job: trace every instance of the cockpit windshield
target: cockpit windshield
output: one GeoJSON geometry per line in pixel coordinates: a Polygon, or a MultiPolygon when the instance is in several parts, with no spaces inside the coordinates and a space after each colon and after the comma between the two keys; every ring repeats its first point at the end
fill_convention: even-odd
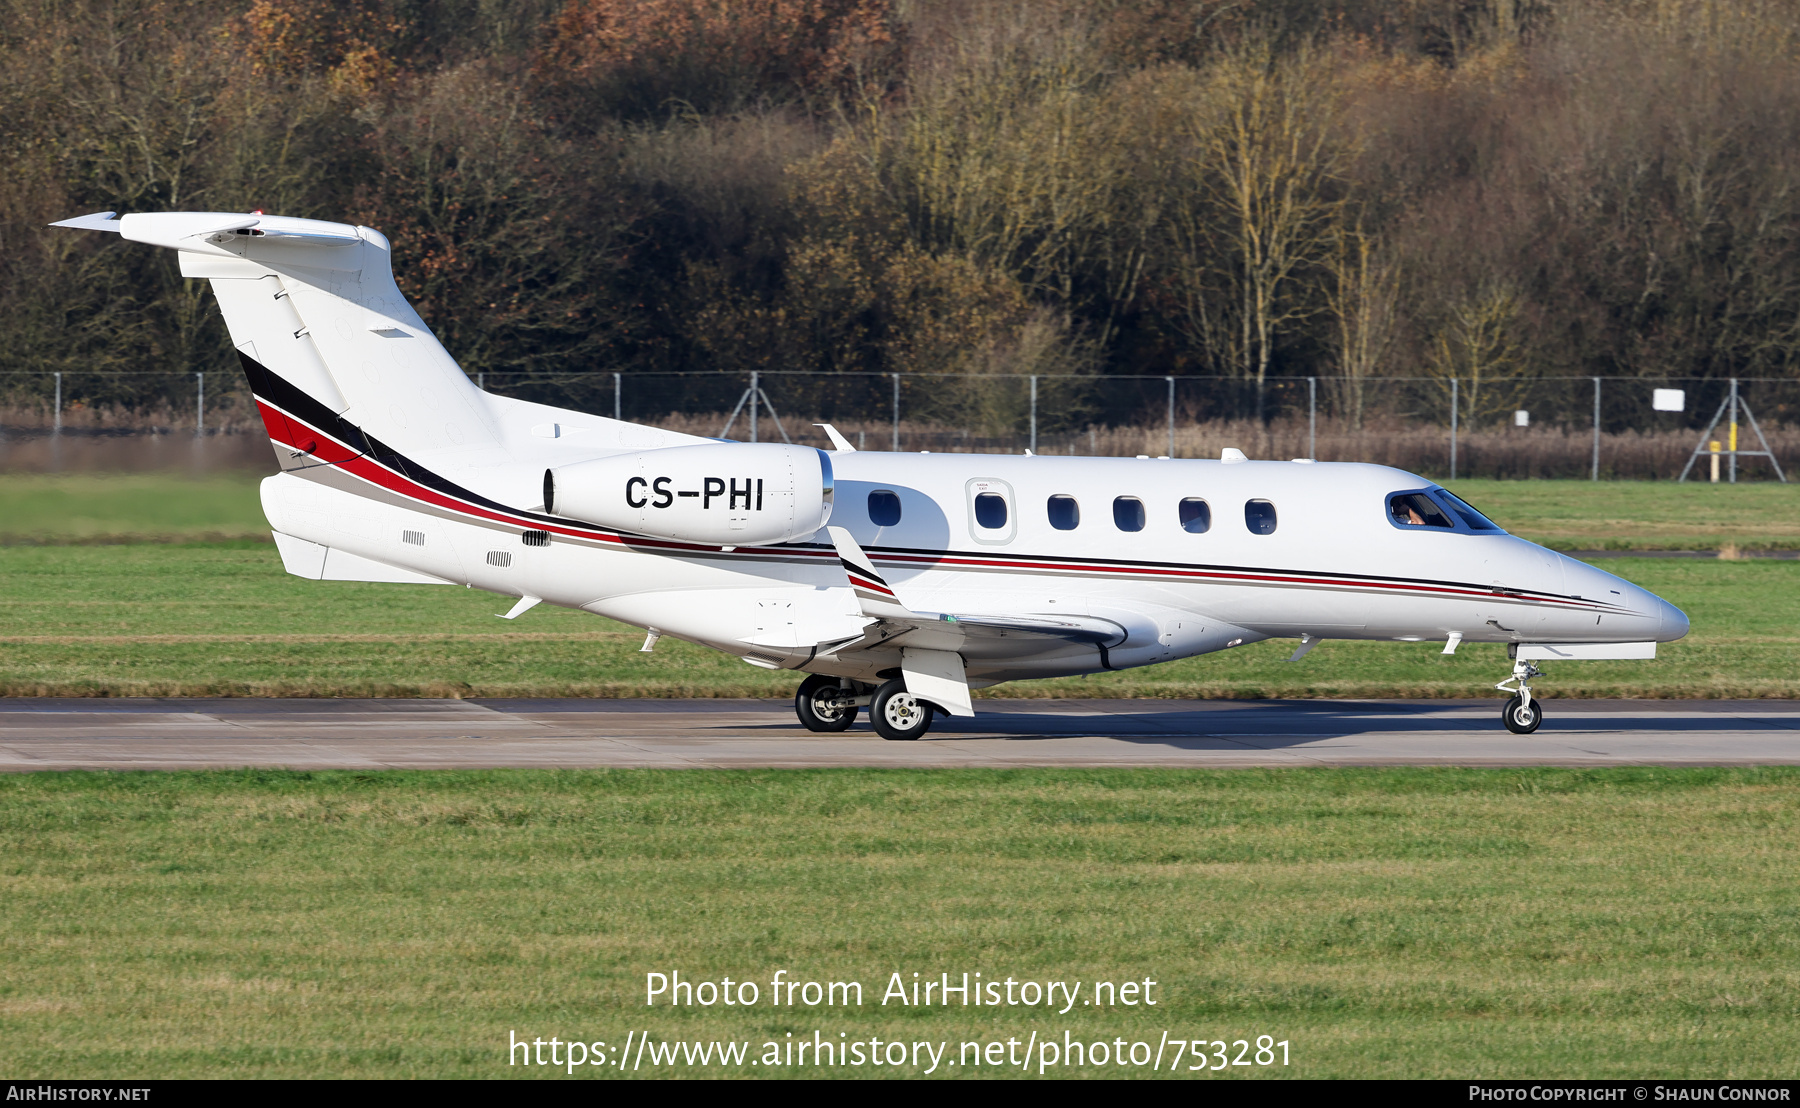
{"type": "Polygon", "coordinates": [[[1456,513],[1472,531],[1500,531],[1504,530],[1468,503],[1449,491],[1440,487],[1432,490],[1434,494],[1456,513]]]}
{"type": "Polygon", "coordinates": [[[1422,492],[1392,494],[1388,499],[1388,510],[1394,523],[1401,526],[1454,529],[1455,524],[1433,500],[1422,492]]]}

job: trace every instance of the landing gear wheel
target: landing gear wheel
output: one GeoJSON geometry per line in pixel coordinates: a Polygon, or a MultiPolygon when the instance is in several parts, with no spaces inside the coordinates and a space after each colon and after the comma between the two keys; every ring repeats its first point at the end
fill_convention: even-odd
{"type": "Polygon", "coordinates": [[[795,697],[795,710],[801,724],[812,732],[842,732],[853,725],[858,710],[853,704],[842,708],[833,702],[854,697],[854,689],[841,686],[838,678],[816,674],[805,678],[795,697]]]}
{"type": "Polygon", "coordinates": [[[1537,699],[1526,705],[1521,696],[1515,695],[1506,703],[1502,714],[1505,725],[1510,732],[1517,734],[1531,734],[1539,728],[1542,720],[1542,710],[1537,699]]]}
{"type": "Polygon", "coordinates": [[[885,682],[875,693],[870,706],[870,717],[875,730],[885,739],[892,741],[908,741],[920,739],[928,730],[932,721],[932,707],[908,692],[901,677],[885,682]]]}

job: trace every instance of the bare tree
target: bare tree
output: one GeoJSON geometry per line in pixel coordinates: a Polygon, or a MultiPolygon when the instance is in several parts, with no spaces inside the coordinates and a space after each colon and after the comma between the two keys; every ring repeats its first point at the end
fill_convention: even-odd
{"type": "MultiPolygon", "coordinates": [[[[1225,304],[1195,309],[1203,322],[1196,339],[1230,338],[1232,361],[1239,374],[1256,382],[1256,418],[1264,419],[1264,387],[1282,331],[1319,311],[1317,301],[1305,295],[1303,275],[1329,258],[1335,224],[1343,204],[1343,178],[1349,158],[1335,127],[1340,106],[1321,57],[1309,46],[1284,56],[1260,38],[1225,51],[1212,66],[1191,117],[1194,134],[1192,185],[1177,202],[1189,282],[1206,280],[1210,268],[1229,298],[1225,304]],[[1231,317],[1231,331],[1217,325],[1223,316],[1231,317]]],[[[1208,296],[1205,285],[1190,291],[1189,300],[1208,296]]]]}
{"type": "Polygon", "coordinates": [[[1380,242],[1358,222],[1340,224],[1335,230],[1327,263],[1326,298],[1335,327],[1332,338],[1338,371],[1339,410],[1359,430],[1364,422],[1367,380],[1383,371],[1393,347],[1399,322],[1400,271],[1397,261],[1389,256],[1380,242]]]}

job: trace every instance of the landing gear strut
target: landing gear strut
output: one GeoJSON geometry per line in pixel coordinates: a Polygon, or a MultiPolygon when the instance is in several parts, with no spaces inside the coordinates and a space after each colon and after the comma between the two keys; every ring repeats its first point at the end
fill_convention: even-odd
{"type": "Polygon", "coordinates": [[[1534,699],[1528,683],[1531,678],[1541,675],[1542,671],[1531,662],[1514,659],[1513,674],[1508,679],[1497,684],[1495,688],[1515,694],[1506,702],[1502,712],[1503,721],[1508,730],[1515,734],[1530,734],[1536,731],[1542,722],[1542,708],[1534,699]]]}
{"type": "Polygon", "coordinates": [[[857,693],[852,683],[831,676],[815,674],[808,676],[802,683],[795,697],[795,710],[801,724],[812,732],[841,732],[853,725],[857,714],[857,693]]]}

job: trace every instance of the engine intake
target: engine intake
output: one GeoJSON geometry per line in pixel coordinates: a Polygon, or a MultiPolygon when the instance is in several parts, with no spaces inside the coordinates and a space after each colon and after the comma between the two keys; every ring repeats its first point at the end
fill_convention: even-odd
{"type": "Polygon", "coordinates": [[[766,545],[806,538],[825,525],[832,511],[833,473],[829,455],[812,448],[780,444],[719,443],[639,451],[545,470],[544,499],[546,512],[613,529],[657,538],[720,545],[766,545]]]}

